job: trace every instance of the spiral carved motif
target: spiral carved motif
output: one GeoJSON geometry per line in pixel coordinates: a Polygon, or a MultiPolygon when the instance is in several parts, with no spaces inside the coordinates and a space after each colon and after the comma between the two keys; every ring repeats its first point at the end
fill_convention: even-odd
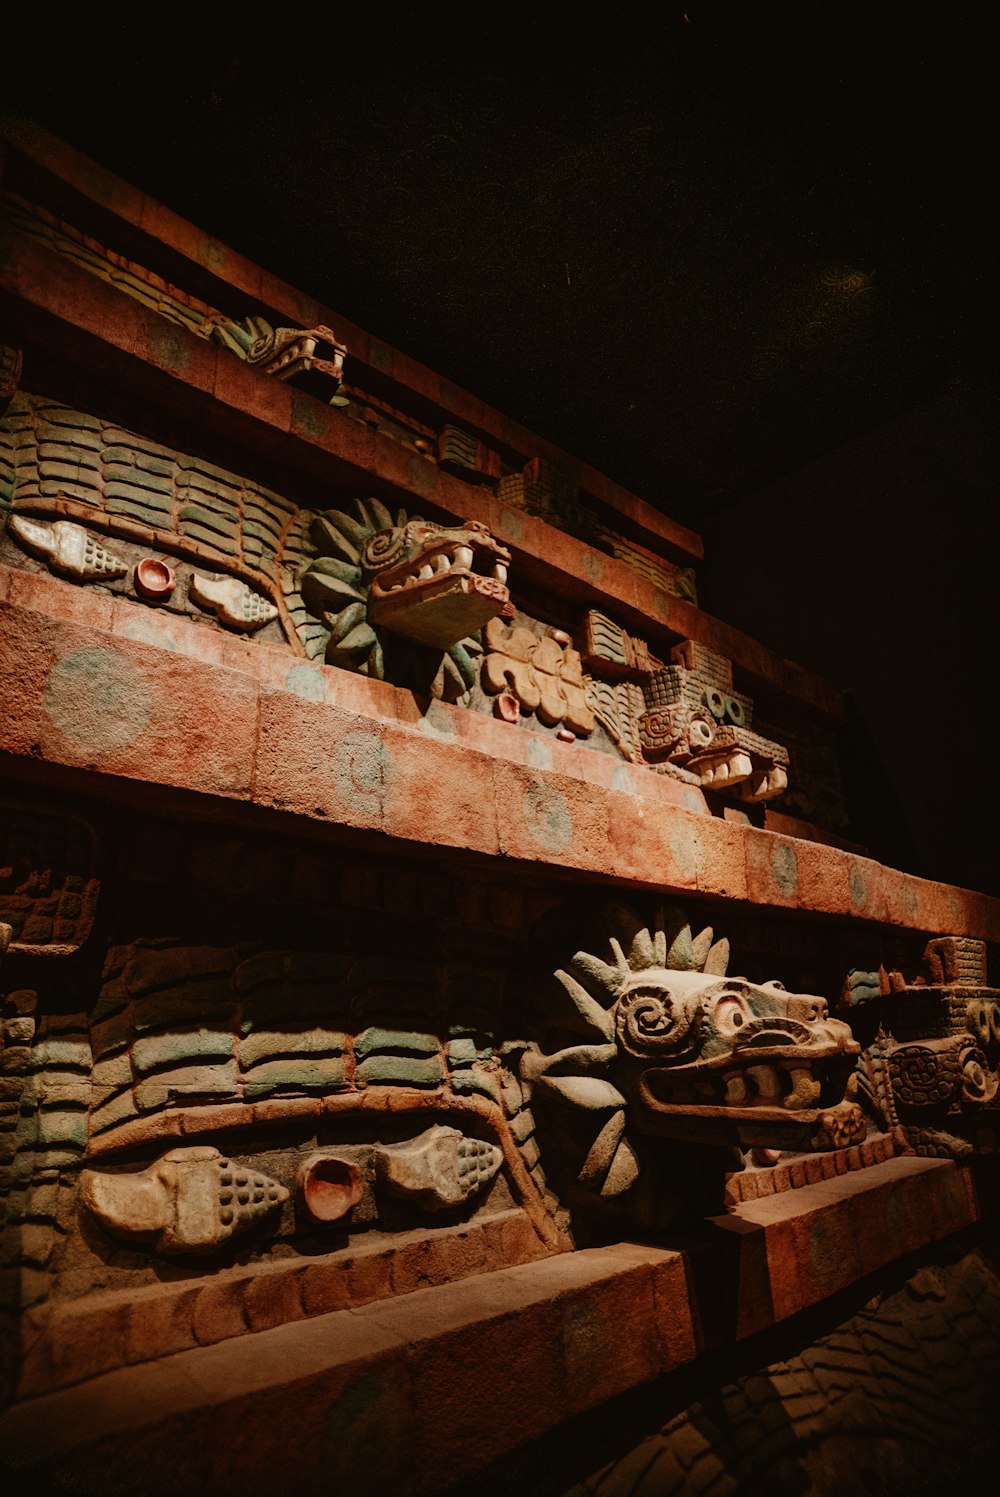
{"type": "Polygon", "coordinates": [[[376,573],[403,560],[409,543],[408,534],[409,527],[394,527],[377,531],[365,544],[361,557],[362,566],[367,572],[376,573]]]}
{"type": "Polygon", "coordinates": [[[962,1058],[958,1049],[913,1044],[897,1047],[890,1055],[890,1074],[896,1097],[905,1105],[916,1107],[940,1106],[949,1102],[958,1088],[961,1071],[962,1058]]]}
{"type": "Polygon", "coordinates": [[[657,987],[636,987],[619,1002],[617,1016],[618,1039],[621,1047],[639,1058],[666,1052],[680,1056],[692,1048],[697,1038],[696,1008],[675,1001],[667,990],[657,987]]]}

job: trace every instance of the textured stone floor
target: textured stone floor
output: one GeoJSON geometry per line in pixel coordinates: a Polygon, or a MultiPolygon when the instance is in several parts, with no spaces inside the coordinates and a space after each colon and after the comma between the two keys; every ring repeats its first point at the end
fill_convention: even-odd
{"type": "Polygon", "coordinates": [[[837,1305],[844,1317],[812,1338],[808,1330],[817,1324],[812,1311],[780,1330],[784,1355],[772,1358],[775,1336],[759,1337],[740,1351],[742,1369],[713,1357],[711,1366],[669,1378],[604,1407],[599,1421],[577,1422],[548,1441],[520,1453],[476,1485],[480,1497],[527,1490],[541,1497],[708,1497],[768,1493],[775,1497],[848,1497],[863,1493],[933,1497],[987,1481],[1000,1453],[997,1388],[1000,1383],[1000,1245],[995,1232],[960,1251],[955,1241],[864,1287],[870,1298],[837,1305]]]}

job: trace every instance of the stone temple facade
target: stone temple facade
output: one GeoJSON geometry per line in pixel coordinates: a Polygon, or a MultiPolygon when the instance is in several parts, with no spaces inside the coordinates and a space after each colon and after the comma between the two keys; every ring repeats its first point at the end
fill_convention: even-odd
{"type": "Polygon", "coordinates": [[[842,695],[698,607],[699,538],[651,506],[278,280],[42,132],[21,125],[0,144],[0,1127],[2,1462],[18,1481],[67,1492],[144,1493],[535,1491],[600,1494],[848,1490],[861,1461],[887,1491],[994,1438],[990,1381],[1000,1369],[1000,1300],[989,1240],[1000,1110],[1000,991],[989,984],[1000,902],[881,866],[850,840],[837,760],[842,695]]]}

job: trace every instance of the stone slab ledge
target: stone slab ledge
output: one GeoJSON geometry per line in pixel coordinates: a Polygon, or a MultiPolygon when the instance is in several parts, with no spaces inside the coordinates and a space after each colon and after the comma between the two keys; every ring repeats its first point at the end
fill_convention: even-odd
{"type": "Polygon", "coordinates": [[[717,1347],[746,1336],[825,1298],[896,1258],[970,1226],[985,1213],[969,1171],[951,1162],[903,1158],[755,1202],[708,1224],[708,1236],[685,1252],[631,1244],[578,1251],[189,1350],[15,1405],[0,1418],[0,1459],[13,1472],[82,1473],[108,1494],[134,1493],[138,1471],[149,1497],[182,1491],[228,1497],[262,1485],[276,1494],[333,1489],[341,1482],[354,1493],[437,1493],[524,1443],[717,1347]]]}
{"type": "Polygon", "coordinates": [[[105,780],[194,792],[237,818],[265,810],[349,832],[354,840],[431,845],[666,893],[722,898],[940,934],[1000,939],[1000,900],[890,869],[844,849],[776,834],[707,814],[704,798],[685,785],[573,744],[537,742],[539,736],[462,709],[419,703],[412,694],[331,669],[315,669],[320,699],[305,694],[282,651],[224,639],[222,662],[192,658],[169,648],[169,625],[111,596],[78,594],[74,618],[54,618],[47,609],[54,588],[72,596],[73,589],[37,574],[0,572],[0,753],[29,765],[34,778],[57,767],[82,788],[105,780]]]}

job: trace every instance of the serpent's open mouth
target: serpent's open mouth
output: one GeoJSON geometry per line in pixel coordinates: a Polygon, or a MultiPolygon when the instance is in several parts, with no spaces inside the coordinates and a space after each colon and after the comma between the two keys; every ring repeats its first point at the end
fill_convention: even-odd
{"type": "Polygon", "coordinates": [[[739,1054],[682,1068],[651,1067],[644,1072],[640,1084],[641,1101],[655,1113],[668,1109],[699,1108],[752,1109],[762,1118],[765,1113],[778,1120],[785,1113],[801,1113],[835,1105],[843,1098],[845,1085],[855,1062],[852,1054],[804,1055],[798,1047],[762,1047],[758,1055],[754,1046],[754,1054],[739,1054]]]}
{"type": "Polygon", "coordinates": [[[482,627],[488,620],[500,614],[508,602],[507,573],[511,554],[491,537],[485,528],[473,524],[459,530],[433,532],[413,554],[379,571],[371,583],[368,612],[369,622],[427,645],[445,650],[482,627]]]}

